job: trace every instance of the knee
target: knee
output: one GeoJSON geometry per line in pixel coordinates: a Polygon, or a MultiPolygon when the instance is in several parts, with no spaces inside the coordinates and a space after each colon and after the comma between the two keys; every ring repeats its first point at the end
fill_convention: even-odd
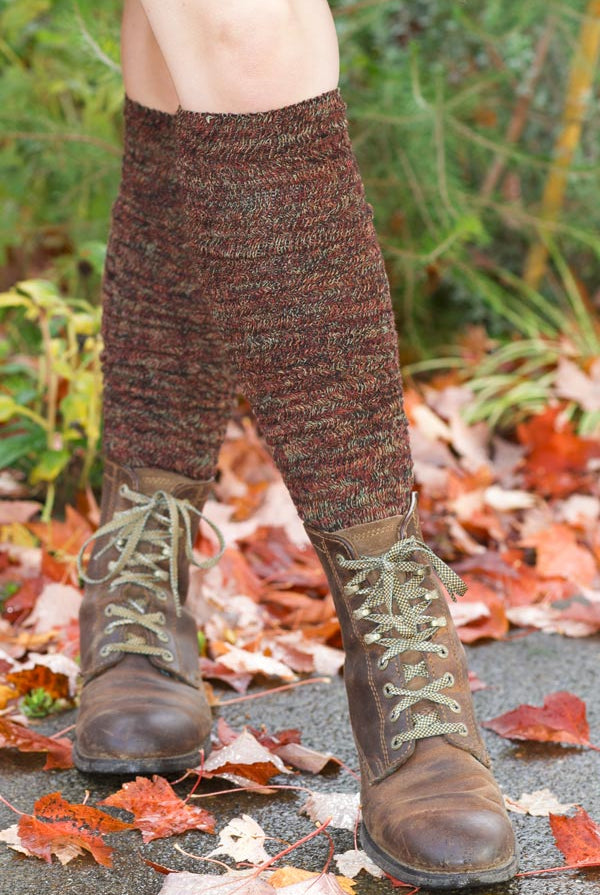
{"type": "Polygon", "coordinates": [[[246,69],[261,69],[279,48],[284,47],[293,35],[297,23],[294,0],[225,0],[225,2],[210,2],[206,21],[207,34],[214,52],[233,58],[246,69]]]}

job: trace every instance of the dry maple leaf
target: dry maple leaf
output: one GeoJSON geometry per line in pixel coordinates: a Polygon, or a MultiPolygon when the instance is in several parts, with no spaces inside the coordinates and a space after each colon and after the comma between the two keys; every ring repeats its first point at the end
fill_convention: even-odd
{"type": "Polygon", "coordinates": [[[66,769],[73,767],[72,754],[72,742],[66,738],[53,739],[46,737],[27,728],[15,723],[4,717],[0,717],[0,748],[15,748],[22,752],[47,753],[47,758],[43,770],[66,769]]]}
{"type": "Polygon", "coordinates": [[[338,868],[343,875],[347,877],[354,878],[363,870],[375,878],[384,878],[384,872],[369,857],[364,851],[356,849],[352,849],[343,853],[335,854],[334,857],[338,868]]]}
{"type": "Polygon", "coordinates": [[[116,819],[107,814],[89,806],[69,803],[63,799],[59,791],[44,796],[35,803],[33,815],[22,815],[18,824],[18,832],[21,843],[33,855],[51,863],[53,854],[58,854],[67,847],[74,847],[91,853],[97,863],[108,867],[112,866],[112,849],[103,841],[102,834],[132,829],[132,825],[116,819]]]}
{"type": "Polygon", "coordinates": [[[345,829],[353,832],[356,828],[359,809],[360,798],[358,793],[347,793],[331,792],[323,793],[312,791],[304,805],[300,809],[299,813],[307,815],[314,823],[320,825],[330,819],[330,828],[345,829]]]}
{"type": "Polygon", "coordinates": [[[202,770],[205,777],[222,777],[241,786],[251,784],[261,786],[267,783],[273,776],[288,772],[280,758],[261,745],[249,731],[244,730],[236,739],[219,749],[215,749],[204,763],[202,770]]]}
{"type": "Polygon", "coordinates": [[[133,826],[141,830],[144,843],[160,838],[164,838],[193,829],[213,834],[215,821],[214,817],[202,809],[188,804],[178,797],[168,782],[162,777],[155,775],[152,779],[137,777],[135,781],[125,783],[119,791],[98,803],[122,809],[134,815],[133,826]]]}
{"type": "Polygon", "coordinates": [[[16,689],[20,695],[26,694],[33,689],[42,688],[55,700],[60,699],[69,699],[70,695],[69,679],[65,674],[54,672],[48,666],[36,664],[33,668],[19,669],[6,675],[6,682],[16,689]]]}
{"type": "Polygon", "coordinates": [[[223,855],[231,857],[237,863],[246,861],[256,866],[262,865],[269,860],[269,856],[264,847],[266,834],[260,825],[251,817],[245,814],[240,817],[232,819],[220,832],[219,836],[220,846],[210,852],[208,856],[223,855]]]}
{"type": "Polygon", "coordinates": [[[549,820],[556,845],[560,849],[569,865],[593,866],[600,865],[600,828],[591,818],[583,808],[578,807],[576,815],[572,817],[551,814],[549,820]]]}
{"type": "Polygon", "coordinates": [[[518,814],[534,816],[549,816],[550,814],[563,813],[572,809],[575,804],[561,804],[553,793],[548,788],[530,793],[523,793],[519,798],[515,800],[505,795],[504,802],[507,810],[518,814]]]}
{"type": "Polygon", "coordinates": [[[213,895],[274,895],[276,890],[265,880],[255,876],[255,871],[230,871],[222,875],[208,874],[196,874],[188,872],[170,873],[167,877],[158,895],[202,895],[206,893],[213,895]]]}
{"type": "Polygon", "coordinates": [[[570,745],[581,745],[594,748],[589,740],[589,727],[586,716],[586,704],[574,695],[566,691],[561,691],[549,695],[545,698],[543,708],[524,704],[511,711],[483,723],[483,726],[508,739],[558,743],[570,745]]]}

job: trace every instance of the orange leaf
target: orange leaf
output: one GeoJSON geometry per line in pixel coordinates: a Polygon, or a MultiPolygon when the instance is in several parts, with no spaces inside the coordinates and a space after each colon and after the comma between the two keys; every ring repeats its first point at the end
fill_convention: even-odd
{"type": "Polygon", "coordinates": [[[578,807],[576,815],[572,817],[550,814],[549,819],[552,832],[557,846],[563,854],[569,865],[600,865],[600,828],[591,818],[583,808],[578,807]]]}
{"type": "Polygon", "coordinates": [[[67,769],[73,767],[72,754],[71,756],[72,742],[66,738],[53,739],[46,737],[27,728],[15,723],[4,717],[0,717],[0,748],[15,748],[22,752],[28,752],[47,753],[47,759],[43,769],[47,770],[58,769],[67,769]]]}
{"type": "Polygon", "coordinates": [[[565,691],[561,691],[549,695],[545,698],[543,708],[523,704],[509,712],[483,723],[483,726],[509,739],[591,746],[589,739],[589,726],[587,720],[585,703],[573,694],[565,691]]]}
{"type": "Polygon", "coordinates": [[[45,665],[36,665],[31,669],[20,670],[7,674],[6,679],[8,683],[15,687],[20,695],[26,694],[33,689],[42,688],[54,699],[69,699],[69,678],[64,674],[55,672],[45,665]]]}
{"type": "Polygon", "coordinates": [[[142,831],[142,838],[145,843],[160,838],[164,838],[193,829],[214,833],[215,818],[203,809],[188,804],[178,797],[168,782],[162,777],[154,775],[152,779],[137,777],[135,781],[125,783],[121,790],[98,803],[127,810],[134,815],[133,826],[142,831]]]}
{"type": "Polygon", "coordinates": [[[534,536],[530,536],[523,542],[524,546],[532,546],[536,548],[536,567],[538,574],[545,578],[551,578],[558,577],[568,579],[586,586],[590,586],[597,573],[597,565],[593,554],[585,547],[578,544],[575,533],[570,527],[564,524],[555,524],[541,531],[534,536]]]}
{"type": "Polygon", "coordinates": [[[463,576],[468,588],[465,598],[459,598],[459,602],[480,602],[485,604],[489,610],[490,615],[457,628],[461,642],[470,643],[483,639],[503,639],[508,632],[509,624],[506,614],[503,600],[494,590],[477,579],[470,576],[463,576]]]}
{"type": "Polygon", "coordinates": [[[51,863],[53,854],[69,845],[90,852],[98,864],[112,867],[112,849],[103,841],[102,834],[132,829],[132,825],[116,819],[107,814],[89,806],[71,804],[63,799],[59,791],[44,796],[35,803],[33,816],[24,814],[19,820],[18,831],[22,844],[37,857],[51,863]]]}

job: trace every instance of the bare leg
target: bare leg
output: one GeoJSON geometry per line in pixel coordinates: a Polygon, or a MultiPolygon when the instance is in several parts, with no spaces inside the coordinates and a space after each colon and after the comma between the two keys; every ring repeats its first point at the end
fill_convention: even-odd
{"type": "Polygon", "coordinates": [[[125,90],[128,97],[147,107],[170,113],[176,112],[179,102],[173,81],[140,0],[125,0],[122,20],[121,47],[122,67],[125,90]]]}
{"type": "Polygon", "coordinates": [[[243,113],[264,111],[288,105],[333,89],[337,86],[339,71],[338,44],[332,17],[326,0],[190,0],[141,0],[169,69],[182,107],[190,111],[243,113]]]}

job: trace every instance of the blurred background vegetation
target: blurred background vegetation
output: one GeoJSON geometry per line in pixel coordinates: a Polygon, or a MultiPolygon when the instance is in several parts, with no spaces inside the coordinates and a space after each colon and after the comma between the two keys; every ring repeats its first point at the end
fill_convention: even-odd
{"type": "MultiPolygon", "coordinates": [[[[388,264],[400,332],[401,353],[409,374],[440,369],[468,379],[476,395],[471,415],[507,427],[552,399],[556,371],[565,357],[587,375],[600,356],[600,186],[597,58],[600,50],[600,2],[587,0],[525,0],[519,3],[473,0],[334,0],[332,4],[341,41],[343,92],[349,107],[352,132],[388,264]]],[[[119,66],[120,0],[0,0],[0,291],[0,329],[3,384],[0,393],[0,467],[16,465],[32,484],[46,489],[67,474],[84,484],[93,470],[99,437],[98,416],[100,377],[97,369],[100,280],[111,205],[117,193],[120,165],[122,87],[119,66]]],[[[570,409],[585,433],[599,433],[600,414],[574,398],[570,409]]]]}

